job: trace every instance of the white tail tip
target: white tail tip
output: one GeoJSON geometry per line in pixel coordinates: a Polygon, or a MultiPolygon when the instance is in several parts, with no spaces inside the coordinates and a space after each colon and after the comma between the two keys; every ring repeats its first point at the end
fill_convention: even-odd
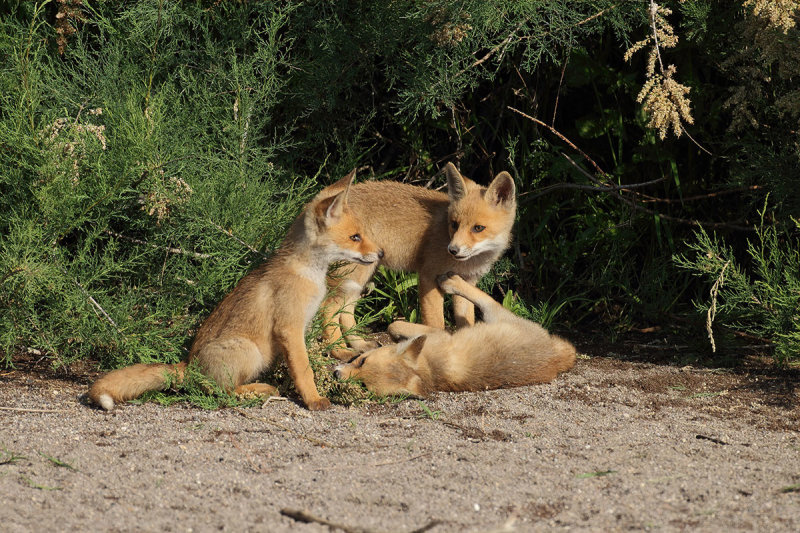
{"type": "Polygon", "coordinates": [[[113,410],[114,406],[114,401],[110,395],[106,394],[101,394],[98,399],[99,404],[104,410],[108,411],[113,410]]]}

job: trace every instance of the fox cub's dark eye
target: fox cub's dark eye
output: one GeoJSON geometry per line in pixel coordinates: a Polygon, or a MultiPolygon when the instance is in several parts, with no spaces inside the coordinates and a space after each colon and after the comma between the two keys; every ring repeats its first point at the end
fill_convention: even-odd
{"type": "Polygon", "coordinates": [[[366,357],[362,357],[356,361],[354,366],[357,368],[361,368],[363,366],[366,359],[366,357]]]}
{"type": "Polygon", "coordinates": [[[362,238],[360,235],[360,234],[357,233],[350,236],[350,240],[354,241],[355,242],[361,242],[362,238]]]}
{"type": "Polygon", "coordinates": [[[485,226],[481,225],[477,225],[473,226],[473,232],[478,233],[482,232],[485,228],[485,226]]]}
{"type": "Polygon", "coordinates": [[[459,224],[457,221],[453,220],[451,223],[451,227],[454,231],[458,230],[459,224]]]}

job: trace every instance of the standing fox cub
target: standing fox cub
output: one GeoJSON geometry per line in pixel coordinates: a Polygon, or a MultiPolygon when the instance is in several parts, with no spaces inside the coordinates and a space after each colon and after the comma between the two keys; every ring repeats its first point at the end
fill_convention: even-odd
{"type": "MultiPolygon", "coordinates": [[[[448,188],[447,193],[390,181],[365,182],[352,187],[348,199],[352,208],[364,217],[366,235],[386,253],[379,263],[390,269],[418,272],[421,320],[426,326],[444,329],[444,297],[436,282],[436,276],[449,271],[454,272],[470,283],[475,284],[509,246],[516,210],[515,187],[512,177],[506,172],[498,173],[487,189],[462,176],[452,163],[445,166],[448,188]]],[[[367,266],[349,265],[341,267],[330,276],[331,293],[323,305],[326,315],[325,341],[331,344],[356,325],[353,313],[355,304],[379,264],[375,263],[367,266]]],[[[467,300],[456,295],[453,300],[456,327],[474,324],[474,306],[467,300]]],[[[347,343],[359,353],[376,346],[351,335],[346,335],[347,343]]],[[[337,359],[348,359],[354,355],[352,351],[340,349],[331,351],[337,359]]]]}
{"type": "Polygon", "coordinates": [[[397,321],[390,325],[389,332],[396,339],[408,339],[398,344],[386,346],[363,353],[347,363],[338,365],[334,375],[340,379],[354,378],[363,382],[368,389],[380,395],[407,394],[422,396],[435,391],[474,391],[518,386],[551,381],[561,372],[571,369],[575,362],[575,349],[571,343],[548,332],[538,324],[515,315],[482,291],[451,272],[438,278],[440,287],[447,293],[463,297],[475,304],[483,314],[484,322],[460,329],[452,333],[423,325],[397,321]]]}
{"type": "Polygon", "coordinates": [[[164,389],[170,379],[180,382],[188,363],[196,362],[203,373],[217,382],[223,388],[236,393],[275,394],[276,388],[263,383],[252,383],[262,372],[273,364],[279,354],[283,354],[296,389],[309,409],[320,410],[330,407],[329,399],[320,396],[316,388],[305,345],[304,332],[326,294],[326,276],[330,262],[345,261],[369,265],[377,262],[383,254],[364,233],[362,224],[348,206],[348,193],[355,171],[346,177],[321,191],[295,220],[281,246],[272,258],[243,278],[206,319],[198,331],[186,362],[175,364],[138,364],[111,372],[93,384],[88,392],[91,400],[106,410],[112,409],[115,403],[133,399],[147,391],[164,389]]]}

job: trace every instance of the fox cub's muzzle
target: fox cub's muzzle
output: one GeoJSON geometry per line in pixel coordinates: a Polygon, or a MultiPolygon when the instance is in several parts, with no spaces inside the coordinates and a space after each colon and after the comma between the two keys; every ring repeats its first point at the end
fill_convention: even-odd
{"type": "Polygon", "coordinates": [[[457,260],[463,260],[468,259],[471,255],[471,251],[470,249],[452,244],[448,245],[448,252],[457,260]]]}
{"type": "Polygon", "coordinates": [[[381,248],[377,252],[373,252],[361,255],[360,257],[356,258],[357,262],[365,265],[374,263],[378,261],[384,257],[384,252],[381,248]]]}

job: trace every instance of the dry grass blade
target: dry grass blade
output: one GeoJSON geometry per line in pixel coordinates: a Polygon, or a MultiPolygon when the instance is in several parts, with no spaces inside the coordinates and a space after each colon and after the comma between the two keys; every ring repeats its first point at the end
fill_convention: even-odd
{"type": "Polygon", "coordinates": [[[330,443],[298,432],[288,427],[263,417],[254,416],[239,408],[236,408],[235,411],[246,418],[259,421],[264,422],[290,433],[298,437],[308,441],[315,445],[323,447],[336,448],[341,446],[334,445],[330,443]]]}

